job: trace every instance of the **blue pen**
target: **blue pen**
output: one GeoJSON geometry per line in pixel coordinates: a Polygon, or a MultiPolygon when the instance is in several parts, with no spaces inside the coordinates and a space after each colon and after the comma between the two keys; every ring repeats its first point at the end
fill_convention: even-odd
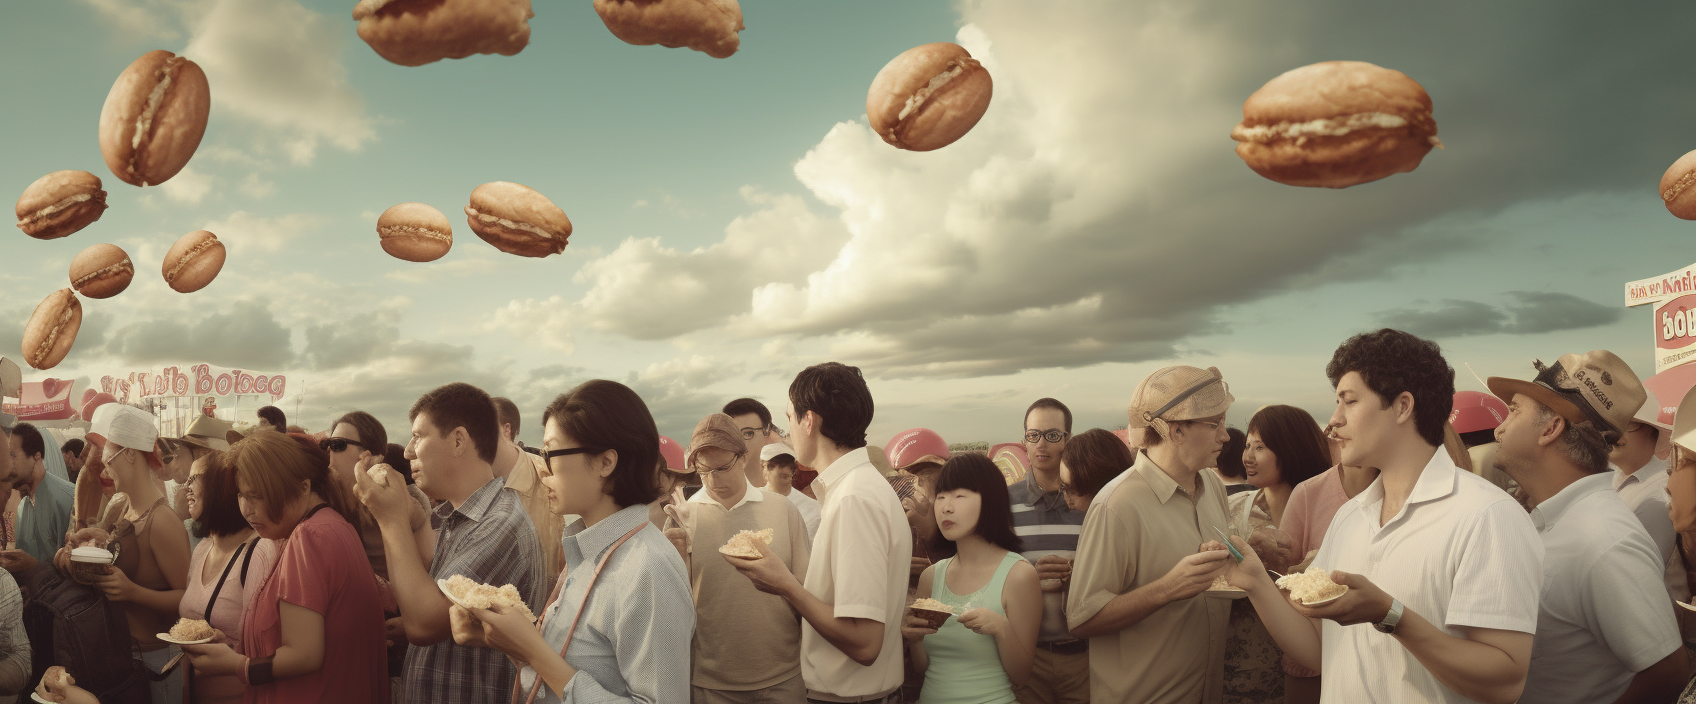
{"type": "Polygon", "coordinates": [[[1214,529],[1217,535],[1218,534],[1228,550],[1239,564],[1244,560],[1244,556],[1237,550],[1223,531],[1215,526],[1214,529]]]}

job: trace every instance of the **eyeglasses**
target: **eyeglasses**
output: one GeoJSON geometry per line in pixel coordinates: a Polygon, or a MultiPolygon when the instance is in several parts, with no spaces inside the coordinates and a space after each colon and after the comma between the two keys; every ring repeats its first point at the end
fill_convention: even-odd
{"type": "Polygon", "coordinates": [[[1216,432],[1222,424],[1222,421],[1212,422],[1214,421],[1201,421],[1198,420],[1194,421],[1186,421],[1186,422],[1195,424],[1208,426],[1212,430],[1216,432]]]}
{"type": "Polygon", "coordinates": [[[767,429],[771,426],[764,426],[766,427],[750,428],[740,428],[741,433],[744,440],[752,440],[758,433],[767,432],[767,429]]]}
{"type": "Polygon", "coordinates": [[[1069,484],[1062,480],[1058,484],[1058,489],[1061,494],[1076,496],[1079,495],[1074,486],[1069,484]]]}
{"type": "Polygon", "coordinates": [[[701,469],[697,467],[693,471],[697,474],[703,477],[708,477],[720,473],[725,472],[737,467],[741,463],[744,456],[743,454],[737,454],[730,463],[720,467],[711,469],[701,469]]]}
{"type": "Polygon", "coordinates": [[[1025,442],[1033,444],[1042,440],[1046,440],[1050,443],[1058,443],[1066,439],[1068,435],[1066,432],[1059,430],[1040,431],[1036,430],[1026,430],[1024,437],[1025,442]]]}
{"type": "Polygon", "coordinates": [[[327,438],[320,441],[320,445],[321,449],[331,452],[341,452],[346,450],[350,445],[366,448],[367,446],[360,441],[344,438],[327,438]]]}

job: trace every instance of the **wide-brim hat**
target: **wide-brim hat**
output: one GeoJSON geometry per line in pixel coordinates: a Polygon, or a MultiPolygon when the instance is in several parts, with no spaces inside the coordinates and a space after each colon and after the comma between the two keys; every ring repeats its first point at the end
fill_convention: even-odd
{"type": "Polygon", "coordinates": [[[229,442],[226,435],[232,427],[232,423],[214,418],[209,416],[201,415],[188,427],[179,441],[214,451],[227,451],[229,447],[229,442]]]}
{"type": "Polygon", "coordinates": [[[1608,350],[1595,350],[1582,354],[1571,353],[1561,356],[1553,366],[1537,361],[1532,364],[1539,374],[1531,381],[1494,377],[1487,378],[1486,382],[1492,393],[1510,404],[1515,394],[1522,394],[1539,402],[1573,425],[1592,424],[1610,445],[1617,443],[1647,399],[1647,392],[1636,375],[1622,359],[1608,350]]]}
{"type": "Polygon", "coordinates": [[[1673,427],[1671,433],[1671,442],[1690,451],[1696,451],[1696,387],[1692,387],[1685,395],[1679,404],[1674,417],[1673,427]]]}

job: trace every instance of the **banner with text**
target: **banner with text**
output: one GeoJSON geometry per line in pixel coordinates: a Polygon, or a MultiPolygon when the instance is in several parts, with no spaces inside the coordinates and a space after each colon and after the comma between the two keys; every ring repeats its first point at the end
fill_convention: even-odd
{"type": "Polygon", "coordinates": [[[159,398],[246,395],[267,395],[275,402],[283,397],[287,382],[286,375],[254,372],[250,370],[233,369],[198,364],[183,366],[172,366],[128,372],[121,376],[103,376],[100,381],[101,391],[114,395],[121,404],[149,398],[159,398]]]}
{"type": "Polygon", "coordinates": [[[18,416],[22,421],[39,420],[61,420],[75,417],[79,409],[72,404],[72,392],[76,382],[69,380],[62,380],[49,378],[39,382],[26,382],[22,384],[22,395],[18,404],[6,403],[0,406],[0,412],[18,416]]]}
{"type": "Polygon", "coordinates": [[[1693,360],[1696,356],[1696,294],[1687,294],[1665,300],[1654,307],[1656,330],[1655,370],[1657,374],[1670,368],[1693,360]]]}

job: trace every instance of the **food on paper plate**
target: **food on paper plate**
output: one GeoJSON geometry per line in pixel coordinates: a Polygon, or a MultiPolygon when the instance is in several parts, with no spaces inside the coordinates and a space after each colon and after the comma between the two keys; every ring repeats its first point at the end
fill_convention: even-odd
{"type": "Polygon", "coordinates": [[[206,75],[195,62],[163,50],[154,50],[137,59],[118,77],[106,99],[99,121],[99,145],[106,164],[120,180],[135,186],[159,185],[180,172],[194,154],[205,132],[210,108],[210,93],[206,75]]]}
{"type": "Polygon", "coordinates": [[[908,608],[913,611],[914,615],[926,621],[930,628],[938,628],[954,614],[954,609],[945,603],[932,598],[922,598],[914,601],[908,608]]]}
{"type": "Polygon", "coordinates": [[[445,580],[445,589],[462,605],[469,608],[488,609],[497,603],[523,614],[529,621],[535,621],[535,617],[514,585],[508,584],[498,588],[491,585],[481,584],[462,575],[455,575],[445,580]]]}
{"type": "Polygon", "coordinates": [[[99,178],[87,171],[63,170],[50,173],[33,182],[21,195],[15,207],[19,228],[32,237],[43,240],[61,238],[74,233],[98,220],[108,206],[106,202],[107,195],[99,178]]]}
{"type": "Polygon", "coordinates": [[[1414,170],[1433,146],[1440,147],[1431,99],[1421,85],[1401,72],[1358,61],[1328,61],[1291,70],[1271,80],[1249,97],[1243,107],[1243,120],[1230,132],[1238,155],[1253,170],[1269,180],[1293,186],[1343,188],[1414,170]]]}
{"type": "Polygon", "coordinates": [[[378,218],[377,225],[380,246],[389,254],[400,259],[413,262],[427,262],[442,258],[450,249],[453,241],[451,225],[447,217],[438,210],[426,204],[413,202],[396,205],[388,209],[378,218]]]}
{"type": "Polygon", "coordinates": [[[609,30],[619,39],[633,45],[659,45],[671,48],[685,47],[705,53],[715,58],[727,58],[739,49],[739,32],[744,28],[742,12],[737,0],[594,0],[594,8],[609,30]]]}
{"type": "Polygon", "coordinates": [[[1208,588],[1209,591],[1227,591],[1240,592],[1245,590],[1240,589],[1229,584],[1225,576],[1222,575],[1215,578],[1208,588]]]}
{"type": "Polygon", "coordinates": [[[76,681],[63,666],[52,666],[45,671],[43,677],[43,682],[52,682],[57,687],[61,689],[75,685],[76,681]]]}
{"type": "Polygon", "coordinates": [[[1696,220],[1696,188],[1691,187],[1696,184],[1696,151],[1691,151],[1678,159],[1664,174],[1659,185],[1659,192],[1669,212],[1680,219],[1696,220]]]}
{"type": "Polygon", "coordinates": [[[211,283],[221,270],[226,258],[226,249],[213,233],[202,229],[183,235],[168,251],[162,264],[162,273],[166,282],[172,289],[182,293],[189,293],[200,290],[211,283]]]}
{"type": "Polygon", "coordinates": [[[420,66],[446,58],[459,59],[478,54],[516,55],[527,46],[531,31],[527,21],[534,16],[530,0],[361,0],[354,8],[352,18],[358,22],[357,33],[379,56],[401,66],[420,66]]]}
{"type": "Polygon", "coordinates": [[[508,182],[490,182],[475,188],[465,210],[470,228],[482,239],[504,252],[529,257],[544,257],[562,252],[572,231],[572,225],[565,213],[542,194],[524,185],[508,182]]]}
{"type": "Polygon", "coordinates": [[[1312,605],[1339,597],[1347,591],[1347,587],[1331,580],[1330,571],[1311,566],[1306,572],[1288,574],[1276,581],[1276,586],[1289,591],[1292,597],[1307,605],[1312,605]]]}
{"type": "Polygon", "coordinates": [[[194,620],[183,618],[178,621],[169,631],[168,635],[172,638],[181,641],[190,641],[205,640],[214,637],[214,630],[206,620],[194,620]]]}
{"type": "Polygon", "coordinates": [[[910,151],[930,151],[944,147],[958,140],[974,127],[986,111],[992,95],[992,80],[987,70],[963,48],[951,43],[930,43],[903,52],[881,69],[874,79],[867,95],[866,108],[871,128],[890,145],[910,151]]]}
{"type": "Polygon", "coordinates": [[[774,536],[774,532],[771,528],[758,531],[743,530],[728,540],[726,544],[719,548],[719,552],[729,556],[747,559],[758,559],[763,556],[755,540],[769,545],[774,536]]]}
{"type": "Polygon", "coordinates": [[[109,298],[123,292],[130,284],[134,275],[134,266],[126,252],[114,245],[101,243],[86,248],[75,257],[70,264],[69,275],[73,289],[82,295],[95,299],[109,298]]]}
{"type": "Polygon", "coordinates": [[[25,361],[32,367],[39,370],[50,369],[60,363],[72,348],[82,320],[82,305],[71,289],[67,288],[53,292],[38,305],[27,324],[22,340],[22,353],[25,361]]]}

